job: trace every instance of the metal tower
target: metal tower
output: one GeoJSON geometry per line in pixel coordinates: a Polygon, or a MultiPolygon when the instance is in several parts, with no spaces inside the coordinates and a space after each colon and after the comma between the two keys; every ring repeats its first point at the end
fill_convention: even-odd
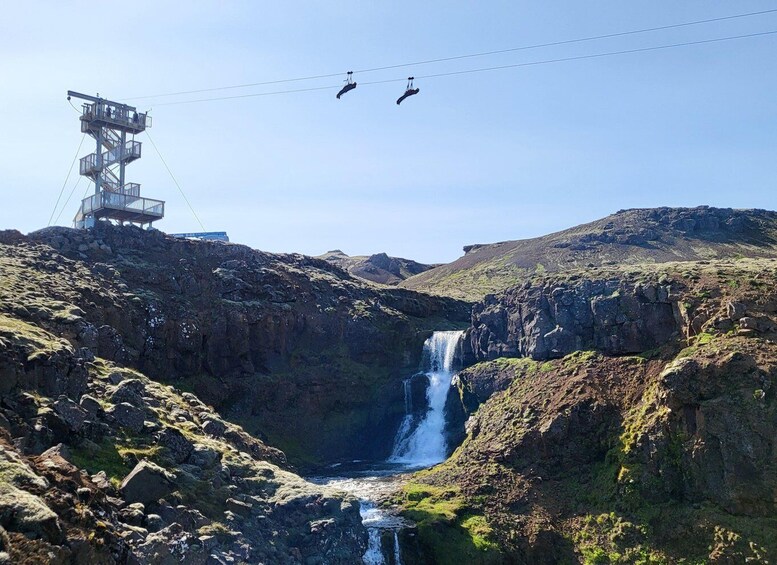
{"type": "Polygon", "coordinates": [[[164,201],[140,197],[140,184],[124,182],[126,165],[141,157],[141,143],[134,140],[134,135],[151,126],[151,118],[134,107],[117,102],[68,90],[68,99],[75,97],[87,101],[82,105],[81,130],[96,140],[96,152],[80,159],[80,174],[95,183],[95,191],[93,195],[83,200],[74,220],[74,228],[91,228],[95,221],[101,219],[147,226],[164,217],[164,201]],[[128,133],[133,137],[128,140],[128,133]]]}

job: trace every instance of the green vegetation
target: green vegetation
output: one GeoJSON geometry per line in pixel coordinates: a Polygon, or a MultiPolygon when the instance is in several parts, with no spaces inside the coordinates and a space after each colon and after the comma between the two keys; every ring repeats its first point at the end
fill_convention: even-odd
{"type": "Polygon", "coordinates": [[[457,487],[442,487],[414,482],[405,485],[397,501],[403,509],[402,515],[417,523],[418,538],[425,555],[429,555],[436,563],[456,563],[481,564],[502,563],[501,553],[497,544],[492,538],[492,530],[485,517],[466,504],[463,496],[457,487]]]}
{"type": "Polygon", "coordinates": [[[86,469],[90,474],[95,474],[101,471],[105,472],[109,480],[117,487],[121,481],[132,469],[132,464],[119,451],[116,444],[111,439],[107,439],[98,445],[93,444],[88,447],[78,447],[72,449],[72,460],[73,464],[82,469],[86,469]]]}
{"type": "Polygon", "coordinates": [[[19,344],[27,348],[29,361],[42,356],[47,356],[56,351],[71,348],[68,344],[42,329],[25,322],[0,313],[0,340],[6,339],[19,344]]]}

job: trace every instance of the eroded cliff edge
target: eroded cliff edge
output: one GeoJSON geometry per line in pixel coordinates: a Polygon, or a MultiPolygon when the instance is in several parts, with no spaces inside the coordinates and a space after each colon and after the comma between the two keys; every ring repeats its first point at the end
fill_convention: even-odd
{"type": "Polygon", "coordinates": [[[285,563],[358,562],[367,542],[354,498],[306,483],[295,474],[287,459],[303,464],[379,455],[390,448],[391,423],[404,414],[401,378],[416,369],[422,342],[433,329],[466,326],[470,305],[402,290],[378,288],[359,281],[326,262],[298,255],[271,255],[237,245],[176,240],[161,233],[102,225],[88,232],[54,228],[24,236],[15,231],[0,232],[0,525],[0,556],[16,562],[158,562],[187,560],[196,563],[212,558],[285,563]]]}
{"type": "Polygon", "coordinates": [[[777,260],[741,259],[621,267],[542,275],[476,305],[465,345],[472,365],[457,376],[458,397],[450,405],[459,407],[464,441],[445,464],[417,475],[397,502],[419,521],[418,537],[405,539],[409,564],[414,551],[441,561],[462,554],[472,563],[622,563],[771,562],[777,555],[777,450],[774,433],[777,417],[774,384],[777,372],[777,260]]]}
{"type": "Polygon", "coordinates": [[[5,276],[11,285],[1,299],[3,308],[33,323],[43,323],[55,333],[107,360],[135,368],[152,377],[198,394],[226,416],[286,451],[292,461],[319,463],[383,456],[404,409],[400,379],[417,368],[423,339],[433,330],[467,326],[470,305],[399,289],[380,288],[358,280],[325,261],[299,255],[271,255],[239,245],[178,240],[157,232],[100,225],[89,232],[54,227],[25,237],[9,232],[5,237],[5,276]],[[58,311],[51,304],[58,301],[73,307],[69,312],[58,311]]]}

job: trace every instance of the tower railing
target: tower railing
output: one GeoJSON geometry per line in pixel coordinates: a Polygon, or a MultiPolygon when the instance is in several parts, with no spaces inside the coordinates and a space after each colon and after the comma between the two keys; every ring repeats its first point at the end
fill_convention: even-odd
{"type": "Polygon", "coordinates": [[[95,194],[82,200],[81,206],[74,219],[74,226],[86,229],[94,225],[96,220],[112,221],[122,223],[126,222],[149,226],[164,216],[164,201],[140,197],[140,184],[125,182],[126,165],[141,157],[141,143],[135,141],[134,136],[151,126],[151,117],[132,106],[100,97],[68,90],[68,98],[76,97],[84,101],[80,118],[81,131],[94,139],[96,151],[80,159],[80,174],[90,179],[95,184],[95,194]],[[126,139],[131,135],[133,139],[126,139]]]}
{"type": "Polygon", "coordinates": [[[112,127],[118,129],[134,132],[140,132],[151,126],[152,118],[145,113],[139,112],[126,106],[116,104],[112,105],[105,102],[96,103],[83,103],[81,121],[81,131],[85,134],[96,127],[112,127]]]}
{"type": "Polygon", "coordinates": [[[124,150],[119,146],[102,153],[99,159],[96,153],[90,154],[80,159],[80,175],[90,175],[94,174],[101,169],[118,163],[121,161],[130,162],[141,157],[141,142],[133,141],[127,141],[124,146],[124,150]]]}

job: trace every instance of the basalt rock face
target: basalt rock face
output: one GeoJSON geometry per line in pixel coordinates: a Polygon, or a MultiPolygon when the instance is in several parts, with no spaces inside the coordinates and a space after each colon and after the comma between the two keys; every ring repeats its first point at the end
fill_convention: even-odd
{"type": "Polygon", "coordinates": [[[87,232],[54,227],[25,236],[5,231],[0,239],[7,274],[14,276],[14,285],[2,298],[3,308],[25,320],[42,324],[88,353],[138,370],[154,378],[192,389],[224,414],[285,449],[294,460],[320,462],[385,455],[393,426],[403,415],[402,378],[417,369],[422,342],[431,330],[462,327],[469,316],[469,304],[398,289],[378,289],[363,284],[329,262],[299,255],[271,255],[238,245],[177,240],[158,233],[101,224],[87,232]],[[41,297],[69,306],[61,311],[41,302],[41,297]]]}
{"type": "Polygon", "coordinates": [[[611,355],[637,353],[655,348],[680,335],[683,328],[683,318],[679,306],[680,290],[671,285],[654,282],[637,282],[621,279],[581,279],[572,281],[541,281],[537,284],[527,283],[498,296],[488,296],[473,309],[470,345],[475,360],[491,360],[505,356],[531,357],[536,360],[558,358],[578,350],[595,349],[611,355]]]}
{"type": "MultiPolygon", "coordinates": [[[[777,525],[777,445],[773,440],[777,411],[774,383],[777,370],[777,260],[762,259],[653,265],[637,268],[541,277],[476,307],[473,319],[484,321],[471,353],[484,360],[458,373],[455,382],[466,439],[447,462],[419,476],[407,497],[411,508],[426,484],[431,489],[425,507],[433,507],[435,496],[458,497],[463,511],[445,527],[462,528],[472,534],[472,550],[488,563],[696,562],[729,563],[770,561],[777,552],[774,530],[777,525]],[[558,325],[576,337],[573,350],[549,347],[546,335],[558,325]],[[601,296],[612,305],[600,316],[596,305],[601,296]],[[539,331],[513,329],[538,327],[537,320],[552,320],[539,331]],[[489,309],[502,324],[482,318],[489,309]]],[[[420,530],[421,542],[433,547],[433,539],[420,530]]]]}
{"type": "Polygon", "coordinates": [[[308,483],[290,472],[283,453],[264,444],[221,417],[192,394],[164,386],[135,371],[96,357],[41,328],[5,313],[0,313],[0,382],[5,383],[0,395],[0,563],[115,564],[264,562],[289,564],[358,562],[366,547],[366,532],[362,526],[357,499],[308,483]],[[132,426],[121,414],[133,413],[132,426]]]}

